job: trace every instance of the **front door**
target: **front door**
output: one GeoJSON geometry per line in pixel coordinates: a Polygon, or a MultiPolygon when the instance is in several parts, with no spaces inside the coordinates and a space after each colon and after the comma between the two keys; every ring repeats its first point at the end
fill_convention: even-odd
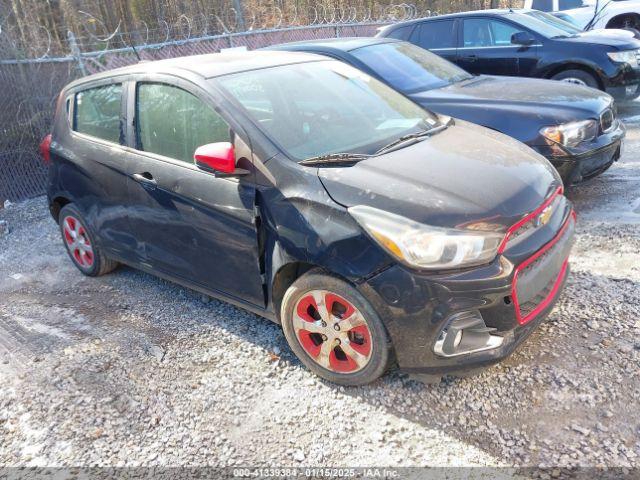
{"type": "MultiPolygon", "coordinates": [[[[138,241],[138,249],[143,252],[148,267],[206,288],[261,307],[265,305],[259,261],[258,238],[254,211],[255,187],[253,174],[236,178],[219,178],[196,167],[192,158],[196,148],[205,144],[225,141],[235,143],[237,156],[250,163],[251,153],[245,142],[234,134],[218,112],[211,105],[203,92],[160,82],[140,82],[130,88],[133,105],[135,146],[130,152],[130,173],[128,185],[130,220],[138,241]]],[[[245,162],[242,167],[252,169],[245,162]]]]}
{"type": "Polygon", "coordinates": [[[532,46],[525,47],[510,43],[513,34],[523,31],[523,29],[504,21],[485,17],[464,19],[462,23],[461,44],[457,52],[457,64],[464,69],[473,74],[481,74],[515,76],[526,75],[520,68],[521,61],[526,62],[531,55],[535,55],[536,47],[532,46]]]}

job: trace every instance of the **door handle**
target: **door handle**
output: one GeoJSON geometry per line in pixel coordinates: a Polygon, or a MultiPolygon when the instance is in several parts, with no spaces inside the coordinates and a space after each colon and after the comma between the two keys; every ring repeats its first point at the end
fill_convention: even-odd
{"type": "Polygon", "coordinates": [[[463,60],[470,62],[474,62],[477,61],[478,58],[477,55],[470,55],[466,56],[463,56],[463,60]]]}
{"type": "Polygon", "coordinates": [[[138,182],[144,185],[152,186],[153,187],[157,186],[157,182],[149,172],[144,172],[142,173],[136,173],[132,175],[133,179],[138,182]]]}

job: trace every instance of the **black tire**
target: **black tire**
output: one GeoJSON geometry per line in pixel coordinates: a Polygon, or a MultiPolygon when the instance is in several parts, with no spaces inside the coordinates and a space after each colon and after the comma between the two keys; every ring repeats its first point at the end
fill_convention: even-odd
{"type": "Polygon", "coordinates": [[[605,28],[612,29],[620,29],[633,31],[637,31],[640,27],[640,16],[632,14],[630,15],[623,15],[613,19],[605,28]]]}
{"type": "Polygon", "coordinates": [[[631,32],[632,33],[633,33],[635,39],[640,39],[640,30],[638,29],[640,26],[640,25],[638,25],[634,27],[626,27],[621,29],[631,32]]]}
{"type": "Polygon", "coordinates": [[[85,275],[95,277],[106,274],[114,270],[118,266],[118,262],[108,258],[96,242],[96,237],[92,232],[79,209],[72,204],[69,204],[62,208],[58,216],[60,232],[67,252],[74,265],[85,275]],[[83,248],[90,249],[91,257],[91,261],[89,261],[88,249],[84,253],[76,254],[81,249],[77,248],[72,249],[73,243],[70,241],[71,235],[65,231],[65,226],[76,225],[75,221],[79,223],[78,229],[73,229],[76,236],[82,239],[83,248]]]}
{"type": "Polygon", "coordinates": [[[563,71],[555,75],[551,78],[552,80],[563,81],[570,83],[575,83],[581,85],[587,86],[596,89],[600,89],[600,87],[597,79],[594,75],[582,70],[572,69],[563,71]]]}
{"type": "MultiPolygon", "coordinates": [[[[307,273],[295,281],[285,294],[281,306],[281,320],[285,336],[292,350],[304,365],[318,376],[334,383],[346,386],[358,386],[373,382],[384,374],[391,363],[391,347],[388,335],[380,317],[363,295],[347,282],[316,269],[307,273]],[[342,373],[322,366],[303,346],[294,326],[294,309],[314,292],[320,291],[346,301],[359,313],[366,323],[366,337],[360,338],[352,338],[353,332],[361,326],[348,331],[337,332],[333,335],[348,335],[350,340],[343,345],[353,352],[353,344],[362,349],[366,338],[370,340],[365,363],[361,360],[365,357],[356,356],[360,361],[357,371],[342,373]]],[[[339,343],[332,348],[325,335],[320,345],[328,344],[327,349],[331,352],[329,356],[336,363],[338,358],[349,359],[339,343]]],[[[340,312],[336,313],[336,305],[341,308],[341,302],[337,301],[331,304],[334,310],[330,316],[333,323],[345,318],[340,312]]],[[[305,330],[299,330],[300,335],[304,335],[305,330]]],[[[332,333],[327,331],[330,339],[332,333]]],[[[320,335],[315,333],[310,335],[320,335]]]]}

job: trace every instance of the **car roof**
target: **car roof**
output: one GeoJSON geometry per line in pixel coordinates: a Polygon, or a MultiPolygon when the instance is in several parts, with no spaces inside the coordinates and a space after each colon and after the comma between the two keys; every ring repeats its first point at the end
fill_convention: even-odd
{"type": "Polygon", "coordinates": [[[265,50],[288,51],[295,51],[299,47],[304,47],[304,51],[311,51],[315,50],[322,51],[329,51],[334,50],[346,52],[367,46],[386,43],[401,42],[401,40],[391,38],[377,37],[344,37],[342,38],[319,39],[315,40],[293,42],[275,45],[269,47],[265,47],[265,50]]]}
{"type": "Polygon", "coordinates": [[[487,9],[485,10],[477,10],[453,13],[420,18],[397,23],[391,25],[388,31],[394,30],[397,27],[430,21],[435,21],[445,19],[479,15],[498,16],[503,16],[515,13],[523,13],[515,9],[487,9]]]}
{"type": "Polygon", "coordinates": [[[316,61],[326,61],[326,57],[302,52],[272,51],[230,51],[218,53],[190,56],[147,62],[143,62],[87,76],[73,82],[66,87],[68,89],[101,79],[106,79],[118,76],[133,74],[160,73],[196,75],[206,79],[245,71],[254,70],[292,64],[316,61]]]}

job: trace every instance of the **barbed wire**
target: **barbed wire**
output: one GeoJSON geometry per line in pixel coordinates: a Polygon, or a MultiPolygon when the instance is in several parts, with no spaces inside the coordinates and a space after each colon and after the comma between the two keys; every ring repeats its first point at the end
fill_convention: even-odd
{"type": "MultiPolygon", "coordinates": [[[[84,75],[135,63],[138,59],[151,60],[217,52],[224,48],[243,46],[254,49],[280,43],[331,37],[370,36],[382,25],[405,20],[436,15],[436,11],[421,8],[408,2],[385,5],[376,4],[368,9],[360,5],[328,6],[321,3],[299,9],[291,2],[283,0],[276,5],[266,6],[262,3],[241,15],[233,8],[227,8],[220,12],[181,14],[172,19],[143,20],[121,19],[111,26],[87,10],[75,11],[74,22],[62,25],[35,21],[18,26],[11,8],[0,2],[0,128],[0,197],[16,199],[42,194],[46,181],[46,171],[37,153],[40,140],[50,131],[52,114],[58,94],[67,83],[84,75]]],[[[490,0],[430,0],[428,5],[445,6],[449,12],[454,1],[467,9],[487,7],[490,0]]],[[[511,6],[513,0],[504,0],[503,6],[511,6]]]]}
{"type": "Polygon", "coordinates": [[[191,16],[182,13],[172,22],[160,18],[153,23],[143,20],[129,21],[130,29],[126,30],[121,19],[115,28],[109,28],[98,16],[83,10],[78,10],[76,23],[71,27],[48,27],[36,25],[26,31],[18,29],[16,22],[11,19],[13,12],[0,19],[0,45],[3,59],[16,58],[45,59],[51,57],[73,54],[67,33],[71,31],[79,49],[84,52],[94,52],[118,48],[188,40],[196,38],[244,32],[252,32],[297,26],[340,25],[364,23],[388,23],[435,15],[438,13],[427,9],[421,10],[415,4],[399,3],[388,5],[376,4],[372,7],[352,6],[340,7],[320,4],[300,9],[295,4],[282,8],[275,5],[255,8],[241,15],[233,8],[226,9],[223,14],[209,14],[201,13],[191,16]],[[239,25],[245,25],[243,31],[239,25]]]}

